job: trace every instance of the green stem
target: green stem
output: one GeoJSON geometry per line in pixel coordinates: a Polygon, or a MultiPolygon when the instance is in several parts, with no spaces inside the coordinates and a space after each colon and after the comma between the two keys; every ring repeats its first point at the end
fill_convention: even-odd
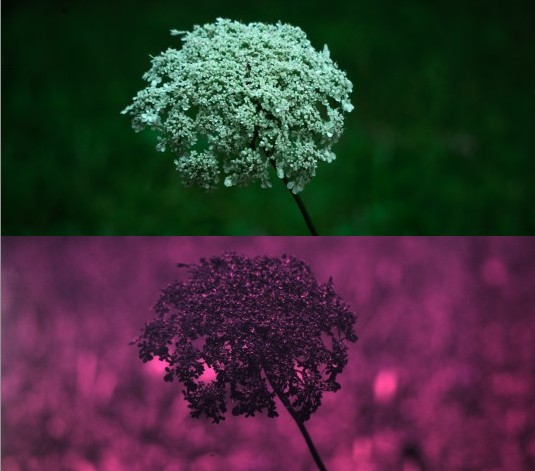
{"type": "MultiPolygon", "coordinates": [[[[298,194],[293,193],[293,191],[289,190],[299,209],[303,217],[311,235],[318,236],[318,234],[313,222],[301,198],[298,194]]],[[[287,187],[288,181],[286,177],[283,177],[282,180],[285,186],[287,187]]],[[[276,170],[276,165],[272,159],[269,159],[272,165],[276,170]]]]}

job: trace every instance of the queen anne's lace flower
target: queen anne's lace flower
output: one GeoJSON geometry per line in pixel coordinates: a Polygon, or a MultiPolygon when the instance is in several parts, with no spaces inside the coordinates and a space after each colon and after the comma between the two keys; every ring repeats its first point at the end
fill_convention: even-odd
{"type": "Polygon", "coordinates": [[[190,278],[185,282],[175,282],[164,290],[155,308],[158,317],[146,325],[142,335],[133,342],[138,345],[140,358],[146,362],[156,357],[168,363],[164,380],[169,381],[178,380],[184,387],[183,391],[193,417],[205,416],[216,422],[223,420],[228,404],[233,403],[232,414],[253,416],[258,412],[267,412],[269,417],[278,416],[274,399],[277,395],[294,418],[302,425],[319,406],[324,392],[336,392],[340,387],[337,378],[347,364],[347,343],[357,339],[353,329],[356,317],[334,290],[332,280],[324,284],[318,283],[309,266],[296,258],[284,256],[280,258],[257,257],[251,258],[230,252],[189,266],[190,278]],[[212,381],[206,380],[202,375],[209,368],[212,372],[212,381]]]}
{"type": "Polygon", "coordinates": [[[172,150],[178,158],[174,161],[185,183],[213,189],[222,179],[225,186],[244,185],[258,179],[263,187],[270,187],[269,171],[271,164],[275,165],[279,179],[286,178],[288,187],[295,193],[299,193],[315,174],[318,161],[331,162],[336,157],[331,148],[343,131],[343,114],[354,109],[348,98],[353,85],[331,59],[327,46],[320,52],[314,50],[301,28],[279,23],[275,25],[259,23],[244,24],[219,18],[214,24],[195,26],[192,32],[170,31],[174,35],[182,35],[182,50],[169,49],[152,59],[152,68],[142,76],[149,83],[123,112],[131,115],[133,128],[138,131],[148,127],[158,131],[158,151],[172,150]],[[198,144],[208,142],[204,149],[198,144]]]}

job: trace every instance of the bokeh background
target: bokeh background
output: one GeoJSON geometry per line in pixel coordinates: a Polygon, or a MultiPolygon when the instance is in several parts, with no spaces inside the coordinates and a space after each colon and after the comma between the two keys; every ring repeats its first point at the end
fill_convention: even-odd
{"type": "Polygon", "coordinates": [[[535,233],[533,134],[535,55],[534,3],[522,0],[479,2],[454,1],[444,2],[374,0],[289,2],[285,0],[225,1],[130,1],[8,0],[2,2],[2,171],[3,235],[306,235],[306,227],[286,189],[279,185],[267,191],[256,187],[224,189],[207,194],[200,190],[183,188],[172,164],[174,156],[155,152],[155,137],[149,132],[134,134],[128,118],[119,114],[145,82],[140,79],[149,66],[149,56],[180,44],[168,34],[171,28],[182,30],[223,17],[244,21],[287,22],[301,27],[317,49],[328,43],[332,56],[353,82],[355,111],[347,117],[345,133],[335,149],[339,158],[330,165],[321,165],[315,179],[302,194],[321,235],[492,234],[522,235],[535,233]]]}
{"type": "Polygon", "coordinates": [[[136,348],[127,344],[153,316],[152,309],[163,287],[186,274],[175,265],[232,250],[251,255],[279,256],[288,252],[308,262],[322,283],[332,275],[336,291],[350,304],[358,317],[356,328],[360,340],[350,345],[349,363],[340,377],[341,391],[324,395],[323,404],[306,424],[329,470],[338,471],[524,471],[535,469],[535,413],[533,407],[535,387],[535,329],[535,242],[531,239],[435,238],[2,238],[2,471],[145,471],[306,471],[316,469],[297,427],[280,405],[278,419],[231,417],[219,425],[190,417],[177,383],[164,383],[162,362],[141,363],[136,348]]]}

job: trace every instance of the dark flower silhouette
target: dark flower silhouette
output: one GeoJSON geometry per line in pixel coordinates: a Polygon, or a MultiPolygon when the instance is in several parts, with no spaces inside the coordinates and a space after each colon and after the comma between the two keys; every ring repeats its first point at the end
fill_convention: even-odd
{"type": "Polygon", "coordinates": [[[347,341],[357,341],[353,326],[356,319],[346,303],[335,293],[331,279],[325,284],[318,283],[307,264],[291,256],[250,258],[232,253],[226,253],[188,266],[190,276],[186,282],[176,281],[164,289],[155,309],[158,317],[146,325],[143,333],[136,341],[141,359],[146,362],[156,357],[168,363],[164,380],[169,381],[178,380],[185,388],[183,392],[194,417],[206,416],[216,423],[223,421],[229,398],[234,415],[254,416],[256,412],[266,412],[269,417],[278,416],[274,397],[278,396],[299,426],[313,454],[313,445],[303,423],[320,407],[323,392],[339,390],[340,386],[336,379],[347,363],[347,341]],[[214,379],[205,382],[202,377],[206,369],[211,369],[214,379]]]}

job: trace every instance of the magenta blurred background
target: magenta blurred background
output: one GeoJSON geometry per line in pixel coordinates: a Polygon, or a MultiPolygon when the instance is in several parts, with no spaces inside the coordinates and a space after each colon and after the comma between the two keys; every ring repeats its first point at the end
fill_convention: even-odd
{"type": "Polygon", "coordinates": [[[307,470],[316,469],[297,427],[279,403],[278,419],[233,417],[218,425],[190,417],[177,383],[164,383],[161,362],[142,363],[129,342],[153,316],[152,309],[161,288],[186,273],[175,265],[231,250],[251,255],[291,254],[308,262],[321,282],[333,277],[336,291],[350,304],[357,315],[358,343],[350,345],[349,364],[340,378],[342,388],[338,393],[325,395],[321,408],[306,424],[329,470],[438,470],[462,470],[511,471],[535,469],[535,325],[535,239],[499,238],[202,238],[98,238],[2,238],[2,470],[93,470],[238,471],[307,470]]]}

